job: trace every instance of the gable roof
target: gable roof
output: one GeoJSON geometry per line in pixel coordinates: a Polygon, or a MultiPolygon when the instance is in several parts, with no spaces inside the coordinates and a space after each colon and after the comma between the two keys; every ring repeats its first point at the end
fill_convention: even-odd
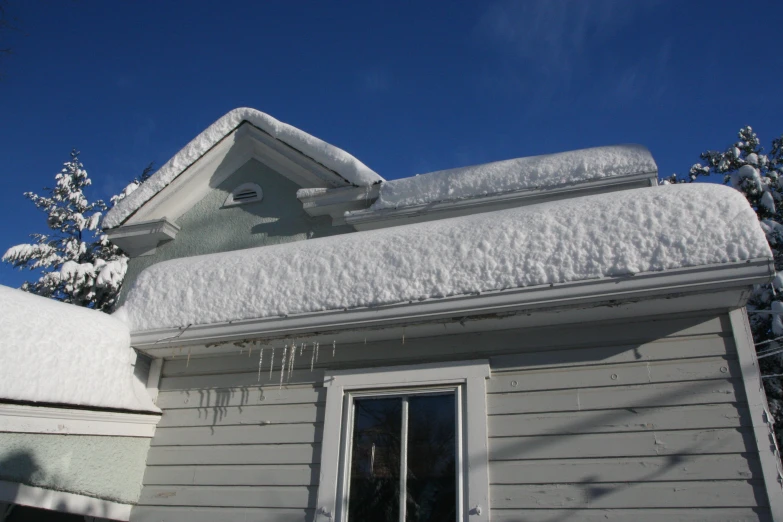
{"type": "Polygon", "coordinates": [[[189,143],[165,164],[151,177],[137,189],[120,201],[105,215],[103,222],[103,228],[113,228],[120,225],[137,210],[167,186],[185,170],[244,122],[247,122],[338,174],[356,186],[368,186],[385,180],[383,178],[350,154],[294,127],[252,108],[239,108],[231,111],[216,121],[189,143]]]}
{"type": "Polygon", "coordinates": [[[706,184],[662,186],[595,195],[467,216],[230,252],[165,261],[146,268],[132,286],[120,314],[134,332],[171,329],[249,319],[275,318],[412,303],[439,303],[444,299],[558,284],[670,271],[681,268],[743,264],[755,259],[761,261],[761,271],[766,277],[771,254],[758,220],[742,194],[727,187],[706,184]]]}

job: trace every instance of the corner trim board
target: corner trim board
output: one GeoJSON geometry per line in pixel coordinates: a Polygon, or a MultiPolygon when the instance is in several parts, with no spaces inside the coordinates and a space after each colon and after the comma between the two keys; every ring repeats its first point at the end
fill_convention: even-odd
{"type": "Polygon", "coordinates": [[[737,308],[729,311],[729,316],[742,374],[742,379],[751,416],[751,421],[761,466],[764,483],[773,520],[783,521],[783,471],[781,467],[779,450],[775,439],[771,417],[762,383],[752,335],[745,308],[737,308]]]}
{"type": "Polygon", "coordinates": [[[7,481],[0,481],[0,503],[6,502],[14,504],[81,515],[88,516],[98,516],[112,520],[129,521],[132,505],[120,503],[73,493],[64,492],[7,481]]]}

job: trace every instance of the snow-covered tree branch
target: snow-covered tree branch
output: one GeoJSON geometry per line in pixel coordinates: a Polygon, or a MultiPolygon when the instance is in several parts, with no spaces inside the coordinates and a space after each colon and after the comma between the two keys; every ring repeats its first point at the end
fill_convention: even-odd
{"type": "Polygon", "coordinates": [[[706,151],[700,155],[702,162],[694,164],[685,178],[673,175],[661,182],[666,183],[693,182],[714,175],[721,176],[723,182],[742,192],[756,212],[772,251],[777,275],[770,285],[756,287],[748,303],[748,312],[762,372],[766,377],[764,383],[772,415],[775,421],[776,433],[779,443],[783,442],[783,376],[783,313],[783,195],[783,136],[773,139],[770,152],[765,155],[757,136],[750,127],[743,127],[738,134],[738,140],[724,151],[706,151]]]}
{"type": "MultiPolygon", "coordinates": [[[[45,195],[28,192],[24,194],[39,209],[47,214],[47,223],[51,231],[47,233],[31,233],[32,242],[10,247],[1,259],[20,269],[29,269],[41,273],[36,281],[25,282],[21,287],[26,291],[70,303],[109,312],[114,308],[127,267],[127,257],[105,237],[100,226],[102,216],[109,207],[101,200],[90,202],[85,194],[85,189],[91,185],[91,181],[79,158],[79,152],[74,150],[60,172],[56,175],[54,188],[45,188],[45,195]]],[[[112,205],[135,190],[150,174],[153,168],[150,164],[140,178],[135,180],[119,195],[111,198],[112,205]]]]}

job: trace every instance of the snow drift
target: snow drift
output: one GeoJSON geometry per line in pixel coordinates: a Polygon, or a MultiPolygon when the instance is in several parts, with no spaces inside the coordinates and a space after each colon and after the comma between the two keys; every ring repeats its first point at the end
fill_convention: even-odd
{"type": "Polygon", "coordinates": [[[195,138],[158,170],[155,174],[117,203],[105,216],[102,226],[107,229],[119,226],[123,221],[160,191],[168,185],[180,174],[244,121],[248,122],[335,172],[353,184],[359,186],[369,186],[384,179],[350,154],[294,127],[252,108],[237,108],[224,115],[195,138]]]}
{"type": "Polygon", "coordinates": [[[133,285],[120,315],[137,331],[388,304],[489,291],[666,270],[683,267],[719,264],[772,256],[755,214],[741,193],[728,187],[705,185],[675,185],[624,191],[436,221],[162,262],[144,270],[133,285]]]}
{"type": "Polygon", "coordinates": [[[2,343],[0,354],[0,398],[21,401],[87,406],[142,411],[159,411],[133,373],[135,354],[130,345],[129,329],[124,323],[104,313],[52,300],[0,285],[0,336],[2,343]]]}
{"type": "Polygon", "coordinates": [[[648,149],[640,145],[617,145],[578,150],[554,154],[514,159],[429,173],[381,183],[379,197],[369,209],[374,210],[395,208],[498,194],[519,190],[553,188],[593,180],[647,173],[652,177],[657,176],[657,167],[648,149]]]}

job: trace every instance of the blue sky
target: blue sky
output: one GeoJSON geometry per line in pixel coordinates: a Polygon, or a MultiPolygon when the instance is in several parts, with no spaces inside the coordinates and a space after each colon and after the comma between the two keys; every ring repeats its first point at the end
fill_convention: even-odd
{"type": "MultiPolygon", "coordinates": [[[[662,174],[685,173],[703,149],[728,147],[742,125],[752,125],[766,145],[783,131],[783,77],[779,22],[783,17],[783,2],[673,1],[634,0],[387,2],[250,2],[70,1],[8,0],[7,8],[19,31],[0,33],[0,48],[10,46],[14,54],[0,59],[0,251],[27,240],[28,233],[45,229],[45,219],[21,194],[50,184],[72,148],[77,147],[94,184],[94,196],[108,199],[153,160],[160,167],[187,142],[226,111],[239,106],[252,106],[349,151],[387,179],[464,165],[606,144],[640,143],[650,147],[662,174]]],[[[0,284],[18,286],[28,274],[1,265],[0,284]]]]}

